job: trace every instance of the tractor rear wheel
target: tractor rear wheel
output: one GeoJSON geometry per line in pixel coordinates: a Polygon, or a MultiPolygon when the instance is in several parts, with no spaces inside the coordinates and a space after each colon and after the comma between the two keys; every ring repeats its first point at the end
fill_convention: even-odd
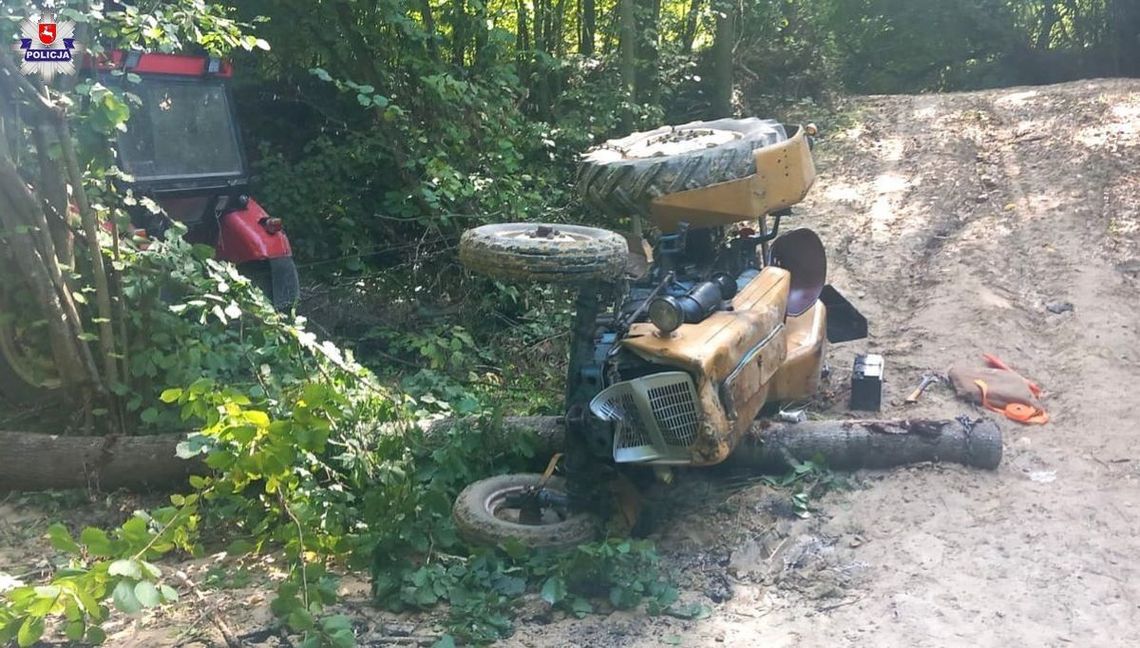
{"type": "Polygon", "coordinates": [[[247,262],[238,265],[238,271],[247,278],[266,295],[276,309],[280,311],[287,311],[295,306],[300,297],[299,275],[293,257],[281,257],[267,260],[247,262]]]}
{"type": "Polygon", "coordinates": [[[754,150],[788,139],[784,126],[772,120],[747,118],[692,122],[677,126],[667,126],[608,141],[586,152],[581,159],[577,176],[577,190],[585,201],[608,215],[621,218],[634,214],[646,215],[651,201],[660,196],[699,188],[748,176],[755,172],[754,150]]]}
{"type": "MultiPolygon", "coordinates": [[[[41,311],[36,304],[32,303],[26,291],[21,291],[9,281],[0,281],[0,397],[17,404],[34,404],[49,401],[60,392],[61,382],[42,317],[35,315],[41,311]]],[[[16,275],[5,274],[10,278],[16,275]]]]}

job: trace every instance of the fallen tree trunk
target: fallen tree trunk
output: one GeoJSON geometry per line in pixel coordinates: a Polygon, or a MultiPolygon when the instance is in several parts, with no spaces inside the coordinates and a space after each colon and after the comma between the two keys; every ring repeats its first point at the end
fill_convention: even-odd
{"type": "MultiPolygon", "coordinates": [[[[800,462],[819,457],[831,468],[840,470],[879,469],[918,462],[941,461],[988,469],[997,468],[1002,456],[1002,434],[994,422],[985,418],[968,425],[956,420],[834,420],[789,424],[757,421],[725,465],[758,471],[786,469],[794,460],[800,462]]],[[[184,460],[175,456],[176,445],[187,437],[183,434],[82,437],[0,431],[0,490],[28,491],[77,488],[104,490],[123,488],[141,490],[183,486],[188,475],[205,473],[206,468],[199,458],[184,460]]],[[[560,451],[564,445],[564,428],[561,416],[505,417],[501,430],[505,438],[528,432],[536,435],[536,453],[541,456],[560,451]]],[[[426,440],[440,440],[463,419],[449,419],[423,425],[426,440]]]]}
{"type": "Polygon", "coordinates": [[[0,490],[32,491],[55,489],[86,488],[97,490],[109,490],[120,488],[143,490],[174,486],[185,487],[188,475],[205,472],[203,462],[179,459],[175,453],[176,445],[187,438],[185,434],[170,434],[147,436],[66,436],[13,432],[0,432],[0,490]]]}
{"type": "Polygon", "coordinates": [[[922,462],[951,462],[984,469],[997,469],[1002,457],[1002,433],[990,418],[973,421],[948,420],[904,419],[900,420],[840,420],[814,421],[792,424],[757,422],[725,463],[729,467],[763,470],[779,470],[788,467],[793,460],[800,463],[820,456],[829,468],[840,470],[881,469],[922,462]]]}
{"type": "MultiPolygon", "coordinates": [[[[830,468],[841,470],[880,469],[921,462],[948,462],[992,470],[1000,464],[1002,453],[1002,434],[996,423],[989,419],[966,422],[956,420],[902,419],[898,420],[832,420],[797,423],[777,423],[765,420],[757,421],[726,462],[726,466],[778,471],[788,468],[793,460],[800,463],[820,456],[830,468]]],[[[550,454],[563,448],[564,431],[561,416],[505,417],[502,431],[506,435],[517,434],[519,430],[532,430],[537,434],[539,454],[550,454]]],[[[425,426],[425,433],[430,438],[457,424],[456,420],[449,419],[425,426]]]]}

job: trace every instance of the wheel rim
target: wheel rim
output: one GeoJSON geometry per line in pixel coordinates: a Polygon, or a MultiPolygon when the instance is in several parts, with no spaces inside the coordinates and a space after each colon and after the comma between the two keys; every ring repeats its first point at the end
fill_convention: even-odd
{"type": "Polygon", "coordinates": [[[710,148],[728,143],[741,138],[740,133],[728,130],[701,128],[693,128],[652,135],[633,144],[622,152],[629,157],[644,158],[666,156],[704,148],[710,148]]]}
{"type": "Polygon", "coordinates": [[[549,242],[554,243],[564,243],[590,241],[591,237],[579,233],[571,232],[556,227],[542,226],[530,226],[523,229],[501,232],[500,236],[507,239],[517,241],[521,240],[549,242]]]}
{"type": "Polygon", "coordinates": [[[522,520],[521,509],[510,505],[509,499],[524,495],[532,486],[520,486],[503,487],[488,495],[484,502],[485,509],[493,517],[502,521],[523,526],[551,526],[564,522],[568,517],[558,512],[555,508],[547,506],[541,507],[541,515],[539,524],[531,524],[522,520]]]}
{"type": "Polygon", "coordinates": [[[60,388],[61,382],[47,340],[47,334],[34,322],[20,321],[14,313],[36,312],[29,309],[27,304],[15,304],[9,292],[0,288],[0,351],[12,372],[23,382],[33,388],[49,390],[60,388]]]}

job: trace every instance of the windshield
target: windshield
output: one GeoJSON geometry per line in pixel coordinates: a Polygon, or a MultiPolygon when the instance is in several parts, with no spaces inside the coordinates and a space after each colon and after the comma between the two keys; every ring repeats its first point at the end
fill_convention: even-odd
{"type": "Polygon", "coordinates": [[[145,76],[141,82],[130,89],[141,98],[142,106],[133,106],[127,132],[119,135],[119,154],[124,168],[138,182],[243,175],[243,167],[235,125],[224,86],[217,80],[185,80],[145,76]]]}

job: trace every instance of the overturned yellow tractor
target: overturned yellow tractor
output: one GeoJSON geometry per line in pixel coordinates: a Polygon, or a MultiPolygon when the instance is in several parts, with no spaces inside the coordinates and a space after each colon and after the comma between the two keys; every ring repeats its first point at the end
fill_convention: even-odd
{"type": "Polygon", "coordinates": [[[576,225],[521,223],[489,225],[467,231],[460,244],[460,259],[470,269],[503,280],[573,284],[578,290],[565,400],[567,481],[542,475],[510,475],[474,483],[459,496],[454,511],[459,530],[472,540],[498,543],[511,537],[533,546],[568,545],[588,539],[598,530],[594,518],[576,494],[575,481],[601,462],[612,467],[710,465],[726,460],[765,404],[810,398],[817,390],[830,336],[833,343],[866,336],[866,320],[826,282],[826,256],[820,238],[808,228],[780,234],[780,225],[816,180],[810,143],[815,127],[786,126],[766,119],[726,119],[660,128],[607,142],[583,155],[577,186],[584,200],[612,218],[630,218],[634,231],[627,235],[576,225]]]}

